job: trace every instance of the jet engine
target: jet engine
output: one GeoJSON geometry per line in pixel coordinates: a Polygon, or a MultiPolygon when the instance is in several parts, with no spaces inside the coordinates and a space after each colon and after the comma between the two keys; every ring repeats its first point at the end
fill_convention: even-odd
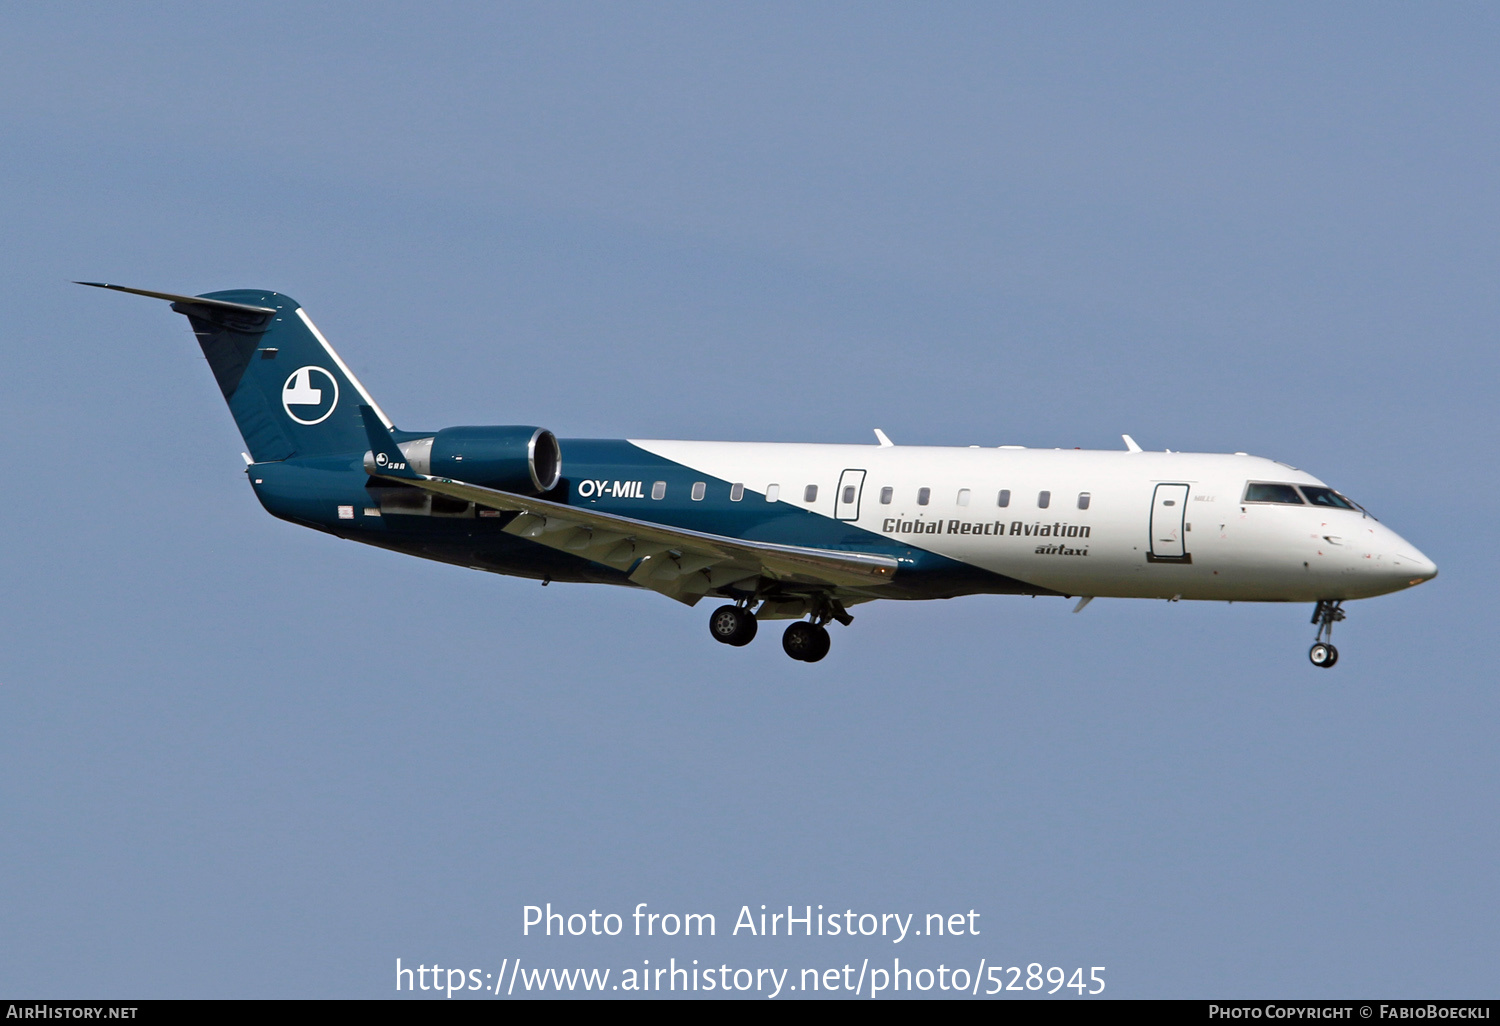
{"type": "MultiPolygon", "coordinates": [[[[557,486],[561,476],[561,455],[557,439],[551,431],[534,426],[460,426],[445,429],[432,436],[399,443],[399,447],[416,473],[453,479],[506,491],[528,494],[542,494],[557,486]]],[[[367,472],[374,474],[378,470],[372,453],[366,453],[364,464],[367,472]]]]}

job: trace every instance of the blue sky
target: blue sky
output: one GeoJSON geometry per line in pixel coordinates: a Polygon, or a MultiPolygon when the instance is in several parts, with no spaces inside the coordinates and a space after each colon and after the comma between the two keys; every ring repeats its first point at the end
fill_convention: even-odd
{"type": "Polygon", "coordinates": [[[639,966],[644,959],[819,968],[901,955],[904,964],[1105,965],[1112,996],[1492,996],[1497,844],[1493,597],[1497,259],[1496,12],[1485,7],[829,5],[12,5],[0,14],[0,297],[7,324],[0,418],[13,466],[0,559],[0,991],[37,996],[388,996],[395,964],[639,966]],[[821,665],[792,664],[771,636],[735,652],[711,643],[705,616],[650,594],[491,577],[351,545],[270,519],[242,481],[239,438],[184,322],[156,302],[78,289],[74,278],[185,292],[268,287],[296,296],[401,428],[529,422],[569,435],[869,442],[877,425],[901,443],[1116,447],[1126,431],[1148,448],[1257,452],[1306,468],[1367,505],[1442,567],[1431,585],[1351,606],[1334,672],[1310,668],[1307,607],[1099,601],[1076,617],[1062,600],[999,598],[864,606],[821,665]],[[907,913],[981,911],[982,936],[912,943],[722,937],[741,905],[907,913]],[[550,901],[561,909],[713,911],[722,935],[704,942],[522,938],[521,907],[550,901]]]}

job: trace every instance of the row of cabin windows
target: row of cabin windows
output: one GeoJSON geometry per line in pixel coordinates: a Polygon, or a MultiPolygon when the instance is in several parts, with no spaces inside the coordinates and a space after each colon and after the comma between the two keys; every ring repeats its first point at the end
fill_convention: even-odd
{"type": "MultiPolygon", "coordinates": [[[[1013,492],[1009,489],[1002,489],[997,494],[996,505],[1001,508],[1010,507],[1013,492]]],[[[1048,490],[1043,490],[1037,494],[1037,508],[1046,509],[1050,507],[1053,494],[1048,490]]],[[[917,504],[923,506],[929,505],[931,498],[931,488],[923,487],[917,491],[917,504]]],[[[970,506],[971,490],[965,488],[958,491],[955,503],[960,506],[970,506]]],[[[1091,492],[1079,492],[1077,498],[1077,509],[1088,510],[1091,502],[1091,492]]],[[[888,505],[892,502],[894,493],[890,486],[881,489],[880,498],[881,504],[888,505]]]]}
{"type": "MultiPolygon", "coordinates": [[[[692,485],[690,494],[693,501],[701,501],[706,495],[706,482],[699,481],[692,485]]],[[[1037,509],[1047,509],[1051,506],[1052,492],[1043,489],[1037,495],[1037,509]]],[[[651,493],[652,500],[661,500],[666,496],[666,481],[653,482],[651,493]]],[[[1001,489],[997,495],[997,506],[1003,508],[1010,507],[1012,495],[1011,489],[1001,489]]],[[[931,487],[922,487],[917,490],[917,505],[928,506],[931,499],[931,487]]],[[[778,501],[780,496],[780,484],[771,484],[766,487],[765,497],[768,502],[778,501]]],[[[730,490],[730,500],[737,502],[744,498],[744,483],[733,483],[730,490]]],[[[894,497],[894,488],[887,486],[880,490],[879,503],[890,506],[894,497]]],[[[804,488],[804,502],[811,503],[817,500],[819,485],[811,484],[804,488]]],[[[1090,508],[1091,492],[1079,492],[1076,502],[1078,510],[1086,510],[1090,508]]],[[[857,487],[845,486],[841,499],[844,504],[852,504],[856,501],[857,487]]],[[[958,506],[970,506],[971,490],[964,487],[958,491],[956,501],[958,506]]]]}

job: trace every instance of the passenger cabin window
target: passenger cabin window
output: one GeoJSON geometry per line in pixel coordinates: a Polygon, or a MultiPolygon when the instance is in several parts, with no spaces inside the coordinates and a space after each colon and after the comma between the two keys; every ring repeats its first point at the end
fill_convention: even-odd
{"type": "Polygon", "coordinates": [[[733,483],[730,492],[730,500],[735,502],[742,501],[744,493],[744,483],[733,483]]]}
{"type": "Polygon", "coordinates": [[[651,494],[652,500],[659,500],[663,499],[666,493],[666,481],[657,481],[653,483],[651,494]]]}
{"type": "Polygon", "coordinates": [[[816,501],[818,493],[818,485],[806,485],[804,492],[804,502],[811,503],[816,501]]]}
{"type": "Polygon", "coordinates": [[[704,498],[706,491],[706,482],[699,481],[694,483],[691,490],[691,497],[692,501],[700,501],[704,498]]]}
{"type": "Polygon", "coordinates": [[[893,488],[888,486],[882,488],[880,492],[879,499],[880,503],[887,505],[891,504],[893,497],[893,488]]]}
{"type": "Polygon", "coordinates": [[[1005,508],[1009,506],[1011,499],[1011,491],[1008,489],[999,490],[997,501],[997,506],[1001,508],[1005,508]]]}
{"type": "Polygon", "coordinates": [[[1296,488],[1290,484],[1260,483],[1248,483],[1243,501],[1253,503],[1273,503],[1301,505],[1303,501],[1296,488]]]}
{"type": "Polygon", "coordinates": [[[1324,487],[1301,485],[1300,490],[1309,503],[1313,505],[1344,509],[1356,510],[1357,508],[1353,502],[1331,489],[1324,487]]]}
{"type": "Polygon", "coordinates": [[[767,485],[765,495],[767,502],[773,502],[779,499],[780,485],[775,483],[767,485]]]}
{"type": "Polygon", "coordinates": [[[957,505],[964,507],[969,505],[971,493],[969,488],[959,490],[957,497],[957,505]]]}
{"type": "Polygon", "coordinates": [[[851,485],[845,487],[843,490],[842,502],[846,504],[851,504],[855,502],[856,488],[851,485]]]}
{"type": "Polygon", "coordinates": [[[917,498],[918,505],[925,506],[929,504],[931,488],[925,487],[918,489],[917,498]]]}
{"type": "Polygon", "coordinates": [[[1077,505],[1080,510],[1085,510],[1089,509],[1091,498],[1091,494],[1087,492],[1083,492],[1078,495],[1077,505]]]}
{"type": "Polygon", "coordinates": [[[1050,504],[1050,491],[1041,491],[1038,496],[1038,508],[1043,509],[1049,508],[1050,504]]]}

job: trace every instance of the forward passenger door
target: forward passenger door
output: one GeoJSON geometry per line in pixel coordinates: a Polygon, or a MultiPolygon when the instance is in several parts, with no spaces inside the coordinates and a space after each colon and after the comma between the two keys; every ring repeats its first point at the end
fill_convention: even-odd
{"type": "Polygon", "coordinates": [[[1151,515],[1148,561],[1158,562],[1191,562],[1191,556],[1186,549],[1185,534],[1185,518],[1187,498],[1190,490],[1189,484],[1156,484],[1151,515]]]}

